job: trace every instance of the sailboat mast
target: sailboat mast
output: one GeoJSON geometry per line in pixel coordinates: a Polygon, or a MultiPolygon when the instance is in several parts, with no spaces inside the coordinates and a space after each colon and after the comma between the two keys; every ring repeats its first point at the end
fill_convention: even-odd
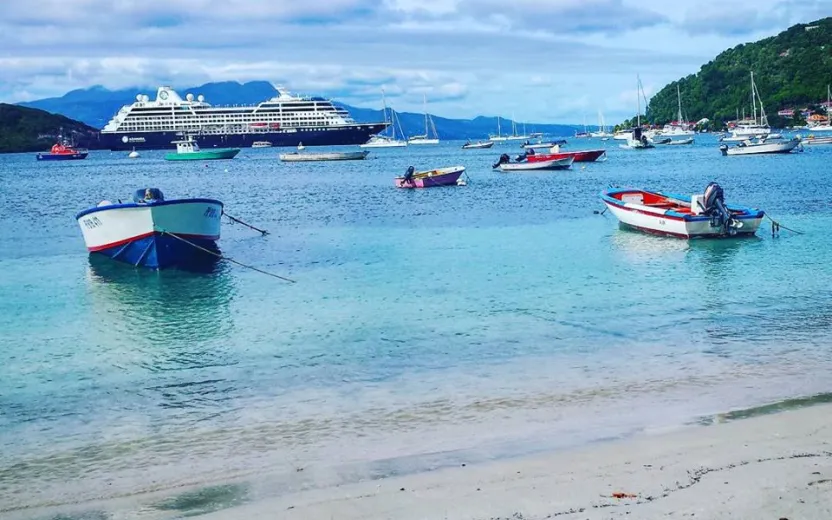
{"type": "Polygon", "coordinates": [[[682,113],[681,102],[680,89],[679,85],[677,83],[677,93],[678,107],[678,111],[677,122],[681,125],[683,120],[682,113]]]}
{"type": "Polygon", "coordinates": [[[641,87],[640,76],[637,75],[637,127],[639,128],[641,127],[640,118],[641,104],[640,106],[641,87]]]}
{"type": "Polygon", "coordinates": [[[427,111],[426,94],[423,94],[423,107],[424,111],[425,127],[425,138],[428,138],[429,129],[428,128],[428,115],[427,111]]]}
{"type": "Polygon", "coordinates": [[[754,120],[754,124],[758,124],[757,123],[756,99],[754,78],[753,71],[751,71],[751,89],[752,115],[754,120]]]}

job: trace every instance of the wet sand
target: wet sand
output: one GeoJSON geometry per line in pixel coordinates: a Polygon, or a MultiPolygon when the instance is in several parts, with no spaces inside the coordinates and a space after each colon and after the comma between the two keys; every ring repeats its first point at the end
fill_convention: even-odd
{"type": "Polygon", "coordinates": [[[803,409],[605,443],[572,450],[482,464],[466,465],[429,472],[304,491],[207,514],[205,520],[260,518],[343,520],[393,519],[400,520],[444,519],[455,520],[537,519],[684,518],[725,519],[729,518],[812,519],[832,519],[832,405],[819,405],[803,409]]]}

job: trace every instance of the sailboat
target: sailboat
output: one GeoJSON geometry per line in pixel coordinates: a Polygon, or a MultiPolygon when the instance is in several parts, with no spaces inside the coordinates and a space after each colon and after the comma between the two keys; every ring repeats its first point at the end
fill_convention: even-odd
{"type": "Polygon", "coordinates": [[[586,122],[586,116],[584,116],[584,120],[583,124],[584,130],[581,132],[576,131],[575,134],[575,138],[587,138],[591,137],[591,136],[587,129],[586,122]]]}
{"type": "Polygon", "coordinates": [[[661,133],[662,136],[675,137],[685,137],[694,136],[695,132],[689,128],[689,125],[685,122],[682,111],[680,89],[679,85],[677,83],[677,96],[678,108],[676,121],[674,121],[664,126],[661,133]]]}
{"type": "Polygon", "coordinates": [[[753,70],[750,74],[751,82],[751,100],[753,123],[742,122],[731,132],[735,138],[746,137],[767,137],[771,132],[760,95],[755,83],[753,70]],[[757,103],[759,99],[759,118],[758,120],[757,103]]]}
{"type": "Polygon", "coordinates": [[[518,135],[516,122],[514,119],[514,115],[512,115],[512,134],[506,137],[506,140],[511,141],[528,141],[531,137],[526,134],[525,127],[524,123],[524,129],[523,134],[518,135]]]}
{"type": "Polygon", "coordinates": [[[640,103],[643,92],[643,87],[639,77],[637,75],[637,124],[627,139],[627,145],[621,145],[622,148],[628,149],[641,150],[653,148],[655,147],[643,130],[641,124],[640,115],[641,107],[640,103]]]}
{"type": "Polygon", "coordinates": [[[423,99],[424,106],[425,128],[425,133],[422,135],[413,136],[408,139],[408,143],[414,145],[418,145],[439,144],[438,134],[433,121],[427,110],[426,95],[423,99]]]}
{"type": "Polygon", "coordinates": [[[832,92],[830,92],[830,86],[827,84],[827,122],[812,126],[807,127],[807,130],[814,132],[827,132],[832,131],[832,121],[830,121],[830,111],[832,111],[832,92]]]}
{"type": "Polygon", "coordinates": [[[607,139],[614,136],[613,134],[608,132],[607,128],[605,124],[605,120],[602,112],[599,109],[598,113],[599,121],[599,131],[589,133],[590,137],[595,138],[607,139]]]}
{"type": "Polygon", "coordinates": [[[379,134],[373,136],[365,143],[359,146],[362,148],[393,148],[406,147],[408,143],[404,140],[397,139],[397,128],[400,135],[404,136],[398,117],[392,108],[389,109],[390,117],[388,120],[388,108],[386,104],[386,98],[382,89],[382,95],[383,109],[385,122],[391,130],[391,136],[379,134]]]}
{"type": "Polygon", "coordinates": [[[504,142],[509,139],[505,136],[501,136],[501,120],[500,116],[497,116],[497,133],[495,134],[489,135],[489,141],[494,142],[504,142]]]}

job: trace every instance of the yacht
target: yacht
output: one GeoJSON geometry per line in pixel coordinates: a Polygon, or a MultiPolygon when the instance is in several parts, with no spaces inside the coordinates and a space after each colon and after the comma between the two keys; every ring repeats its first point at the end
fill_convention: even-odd
{"type": "Polygon", "coordinates": [[[426,96],[424,96],[423,101],[424,106],[425,128],[425,133],[421,135],[413,136],[408,139],[408,144],[415,145],[439,144],[439,137],[432,119],[427,110],[427,105],[426,96]]]}

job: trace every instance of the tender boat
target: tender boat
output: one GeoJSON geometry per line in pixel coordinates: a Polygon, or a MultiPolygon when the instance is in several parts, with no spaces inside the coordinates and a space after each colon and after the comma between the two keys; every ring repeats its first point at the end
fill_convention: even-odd
{"type": "Polygon", "coordinates": [[[171,142],[176,145],[176,152],[165,154],[164,159],[170,161],[197,160],[207,160],[232,159],[240,152],[240,148],[215,148],[207,150],[201,150],[199,146],[192,136],[188,136],[183,140],[175,141],[171,142]]]}
{"type": "Polygon", "coordinates": [[[666,143],[666,145],[671,146],[689,145],[694,143],[694,137],[684,139],[672,140],[670,142],[666,143]]]}
{"type": "Polygon", "coordinates": [[[465,167],[459,166],[449,167],[426,171],[416,172],[414,167],[410,166],[403,177],[396,177],[394,181],[397,188],[424,188],[457,185],[464,185],[460,178],[465,171],[465,167]]]}
{"type": "Polygon", "coordinates": [[[269,148],[273,146],[272,142],[268,141],[256,141],[252,143],[251,148],[269,148]]]}
{"type": "Polygon", "coordinates": [[[534,149],[529,150],[526,154],[525,158],[527,162],[538,162],[556,159],[562,159],[570,157],[574,159],[574,162],[594,162],[606,155],[606,150],[602,149],[575,151],[561,152],[559,146],[555,146],[551,148],[549,153],[535,153],[534,149]]]}
{"type": "Polygon", "coordinates": [[[719,148],[724,156],[767,154],[779,154],[790,153],[801,144],[801,139],[795,138],[788,141],[770,142],[766,140],[760,140],[756,142],[748,141],[743,142],[733,147],[722,144],[719,148]]]}
{"type": "Polygon", "coordinates": [[[764,216],[761,210],[725,204],[723,190],[717,183],[710,183],[702,194],[687,196],[654,192],[636,189],[612,189],[601,193],[601,199],[607,207],[618,219],[623,227],[627,227],[654,234],[684,238],[713,237],[725,237],[743,235],[753,235],[759,227],[764,216]]]}
{"type": "Polygon", "coordinates": [[[493,169],[498,169],[504,172],[542,171],[561,170],[569,169],[574,161],[574,157],[568,157],[531,162],[524,160],[522,155],[520,161],[512,162],[510,158],[507,154],[502,154],[496,163],[492,165],[493,169]]]}
{"type": "Polygon", "coordinates": [[[87,149],[76,148],[67,142],[63,141],[52,146],[50,152],[43,153],[39,153],[35,156],[37,161],[51,161],[74,160],[81,160],[86,158],[89,153],[87,149]]]}
{"type": "Polygon", "coordinates": [[[153,188],[136,190],[131,203],[103,201],[96,206],[78,213],[76,217],[89,252],[106,256],[132,265],[157,269],[172,267],[191,267],[212,261],[217,257],[205,251],[217,252],[216,242],[220,237],[220,220],[223,213],[223,203],[217,200],[201,198],[166,200],[160,190],[153,188]]]}
{"type": "Polygon", "coordinates": [[[522,146],[522,148],[527,150],[531,149],[535,149],[552,148],[558,146],[564,145],[568,142],[564,139],[560,139],[555,141],[545,142],[539,142],[535,143],[525,142],[522,146]]]}
{"type": "Polygon", "coordinates": [[[365,159],[370,152],[367,150],[361,150],[352,152],[332,152],[310,153],[297,153],[297,152],[282,154],[279,155],[280,160],[286,162],[300,162],[331,161],[360,160],[365,159]]]}
{"type": "Polygon", "coordinates": [[[473,143],[469,141],[462,146],[462,149],[488,149],[494,146],[494,142],[490,141],[484,142],[480,141],[473,143]]]}

